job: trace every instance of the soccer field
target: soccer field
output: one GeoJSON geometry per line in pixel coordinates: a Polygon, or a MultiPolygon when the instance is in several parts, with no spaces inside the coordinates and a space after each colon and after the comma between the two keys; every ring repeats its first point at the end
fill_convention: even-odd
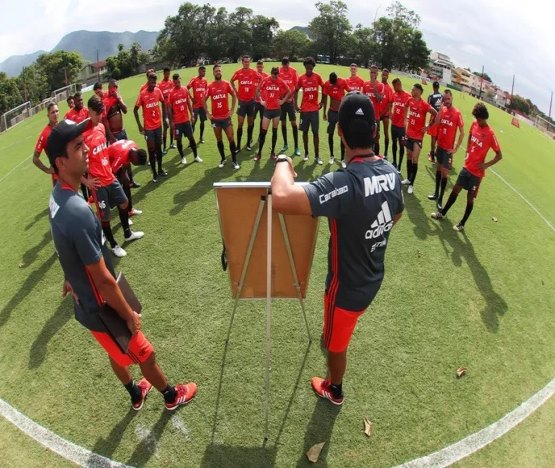
{"type": "MultiPolygon", "coordinates": [[[[134,218],[135,229],[145,231],[145,238],[124,246],[129,256],[114,262],[130,281],[143,305],[143,329],[156,348],[158,360],[172,382],[195,380],[200,390],[192,404],[174,413],[167,412],[158,393],[153,391],[140,413],[131,412],[127,393],[113,374],[103,351],[73,317],[71,300],[61,300],[62,273],[50,237],[47,208],[51,179],[32,165],[31,156],[37,136],[46,123],[46,114],[29,119],[0,136],[0,217],[2,221],[0,311],[0,398],[63,438],[113,460],[135,466],[306,466],[305,452],[316,443],[326,441],[320,466],[392,466],[438,450],[495,422],[546,385],[555,375],[554,319],[555,301],[555,196],[553,192],[555,142],[528,125],[511,126],[511,116],[489,106],[490,120],[502,147],[503,160],[488,171],[464,234],[451,230],[464,211],[463,194],[442,223],[429,218],[435,207],[426,197],[434,188],[434,169],[426,158],[430,140],[425,139],[414,195],[405,195],[406,211],[390,237],[384,282],[378,297],[360,321],[352,341],[344,387],[346,401],[341,410],[316,398],[309,385],[310,377],[325,373],[325,358],[316,339],[309,344],[297,301],[274,300],[269,442],[263,446],[264,332],[264,302],[240,302],[226,348],[232,305],[228,276],[220,267],[221,240],[212,185],[218,181],[269,181],[273,170],[268,137],[262,160],[256,165],[244,149],[239,156],[242,169],[218,168],[219,156],[210,126],[198,151],[204,163],[181,166],[177,150],[170,150],[163,161],[169,178],[152,185],[148,167],[135,171],[142,187],[133,192],[133,203],[145,213],[134,218]],[[364,416],[373,421],[373,435],[367,439],[362,430],[364,416]],[[469,371],[458,380],[454,371],[462,365],[469,371]]],[[[552,400],[528,426],[515,428],[511,447],[493,445],[468,464],[494,466],[519,449],[520,464],[549,466],[554,459],[553,428],[555,416],[552,400]],[[521,456],[534,442],[545,458],[521,456]]],[[[0,450],[8,456],[7,465],[57,465],[61,461],[1,420],[0,450]]],[[[306,304],[312,337],[320,337],[328,235],[326,222],[321,222],[306,304]]],[[[310,180],[338,166],[315,166],[312,160],[294,159],[299,180],[310,180]]],[[[120,81],[122,97],[132,108],[144,75],[120,81]]],[[[468,133],[475,98],[454,91],[454,104],[462,111],[468,133]]],[[[348,68],[319,64],[315,70],[326,80],[331,70],[347,77],[348,68]]],[[[130,111],[125,119],[128,136],[144,146],[130,111]]],[[[329,160],[324,120],[320,121],[321,159],[329,160]]],[[[463,163],[463,149],[455,157],[447,195],[463,163]]],[[[222,74],[226,80],[239,65],[224,65],[222,74]]],[[[186,84],[196,70],[178,70],[186,84]]],[[[117,241],[123,237],[116,215],[114,230],[117,241]]],[[[401,77],[406,91],[415,83],[412,79],[401,77]]],[[[423,97],[432,92],[428,84],[423,97]]]]}

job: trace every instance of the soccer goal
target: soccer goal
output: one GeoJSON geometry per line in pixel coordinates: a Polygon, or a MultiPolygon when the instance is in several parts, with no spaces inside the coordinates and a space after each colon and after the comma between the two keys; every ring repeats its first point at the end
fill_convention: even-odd
{"type": "Polygon", "coordinates": [[[539,129],[547,133],[552,137],[555,137],[555,125],[549,121],[545,119],[540,116],[536,116],[535,120],[534,121],[534,125],[539,129]]]}
{"type": "Polygon", "coordinates": [[[57,103],[63,100],[65,100],[70,96],[74,95],[77,90],[77,86],[76,82],[71,84],[53,91],[51,94],[51,100],[57,103]]]}
{"type": "Polygon", "coordinates": [[[14,108],[9,110],[2,115],[0,123],[0,131],[4,131],[8,129],[30,116],[31,103],[32,102],[28,101],[14,108]]]}

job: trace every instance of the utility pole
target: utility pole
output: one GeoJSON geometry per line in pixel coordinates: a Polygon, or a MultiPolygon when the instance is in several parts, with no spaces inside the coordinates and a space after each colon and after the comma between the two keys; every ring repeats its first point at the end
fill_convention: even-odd
{"type": "Polygon", "coordinates": [[[513,99],[514,88],[515,78],[515,74],[513,74],[513,77],[511,91],[511,103],[513,99]]]}
{"type": "Polygon", "coordinates": [[[100,82],[99,64],[99,52],[97,48],[96,59],[97,59],[96,62],[97,80],[97,82],[100,82]]]}
{"type": "Polygon", "coordinates": [[[484,71],[484,66],[482,66],[481,78],[480,83],[480,88],[479,95],[478,99],[482,100],[482,88],[484,77],[483,79],[484,71]]]}
{"type": "Polygon", "coordinates": [[[549,107],[549,109],[548,116],[550,120],[551,118],[552,103],[553,99],[553,92],[552,90],[551,95],[549,107]]]}

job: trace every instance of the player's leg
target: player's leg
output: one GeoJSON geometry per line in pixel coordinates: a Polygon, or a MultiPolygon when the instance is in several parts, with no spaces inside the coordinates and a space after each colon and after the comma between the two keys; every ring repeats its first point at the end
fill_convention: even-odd
{"type": "Polygon", "coordinates": [[[226,134],[229,144],[232,157],[233,164],[235,169],[239,169],[239,166],[237,162],[237,149],[234,138],[233,126],[230,118],[224,122],[224,131],[226,134]]]}
{"type": "Polygon", "coordinates": [[[384,140],[384,144],[385,148],[384,155],[385,159],[387,159],[390,140],[390,135],[389,137],[390,129],[390,118],[386,116],[387,117],[383,117],[383,121],[384,140]]]}
{"type": "Polygon", "coordinates": [[[162,118],[163,126],[163,142],[162,153],[164,156],[167,152],[167,136],[168,130],[170,126],[169,118],[165,109],[165,106],[163,106],[163,120],[162,118]]]}
{"type": "Polygon", "coordinates": [[[319,112],[315,111],[317,112],[313,112],[310,118],[310,123],[313,135],[313,143],[315,155],[315,163],[320,165],[323,163],[319,157],[319,112]]]}
{"type": "Polygon", "coordinates": [[[285,103],[281,105],[280,119],[282,136],[284,144],[280,151],[281,154],[285,154],[288,149],[287,126],[288,107],[289,103],[285,103]]]}
{"type": "Polygon", "coordinates": [[[181,162],[182,164],[186,164],[187,162],[185,154],[184,154],[182,138],[182,124],[177,124],[175,128],[175,136],[178,152],[181,158],[181,162]]]}
{"type": "Polygon", "coordinates": [[[301,112],[300,115],[300,129],[302,133],[303,144],[304,150],[304,160],[308,162],[308,132],[310,120],[307,117],[306,113],[301,112]]]}
{"type": "Polygon", "coordinates": [[[237,114],[238,115],[237,122],[237,151],[240,151],[241,147],[241,142],[243,134],[243,126],[245,118],[246,112],[246,107],[245,103],[240,102],[239,104],[239,108],[237,114]]]}
{"type": "Polygon", "coordinates": [[[261,119],[261,127],[259,136],[258,149],[257,153],[254,158],[255,161],[259,161],[261,159],[263,147],[264,147],[265,141],[270,120],[269,119],[269,118],[264,115],[261,119]]]}
{"type": "Polygon", "coordinates": [[[403,185],[409,185],[412,172],[412,149],[414,142],[414,140],[410,139],[406,139],[405,143],[406,151],[406,177],[402,182],[403,185]]]}
{"type": "Polygon", "coordinates": [[[398,169],[397,161],[397,157],[398,145],[400,142],[399,133],[397,129],[397,127],[393,126],[391,128],[392,145],[393,163],[394,167],[398,169]]]}
{"type": "Polygon", "coordinates": [[[156,152],[155,141],[153,131],[145,131],[145,137],[147,144],[147,148],[149,159],[149,163],[152,172],[153,182],[157,182],[156,158],[156,152]]]}
{"type": "Polygon", "coordinates": [[[276,159],[275,149],[277,141],[278,132],[279,116],[277,116],[272,118],[272,138],[271,157],[272,159],[276,159]]]}
{"type": "Polygon", "coordinates": [[[300,156],[300,153],[298,139],[298,132],[299,132],[296,119],[296,113],[293,105],[292,103],[290,109],[289,113],[289,117],[292,129],[293,134],[294,146],[294,155],[296,156],[300,156]]]}
{"type": "MultiPolygon", "coordinates": [[[[256,113],[256,103],[252,101],[249,105],[247,116],[247,142],[246,149],[251,152],[252,146],[252,142],[254,126],[254,122],[256,113]]],[[[238,144],[239,147],[239,141],[238,144]]]]}
{"type": "Polygon", "coordinates": [[[441,166],[441,175],[440,188],[438,196],[437,206],[441,209],[443,202],[443,198],[446,187],[448,180],[449,172],[452,167],[452,153],[447,153],[444,159],[447,158],[447,161],[444,160],[444,162],[441,166]]]}
{"type": "Polygon", "coordinates": [[[162,130],[163,129],[159,128],[154,131],[154,138],[157,157],[158,175],[163,177],[167,176],[167,172],[162,168],[162,161],[164,153],[162,150],[162,130]]]}
{"type": "Polygon", "coordinates": [[[182,135],[183,133],[187,138],[194,157],[194,161],[197,162],[202,162],[202,159],[199,157],[197,144],[194,138],[193,130],[192,125],[188,122],[184,124],[182,135]]]}
{"type": "Polygon", "coordinates": [[[412,157],[412,164],[410,182],[408,190],[408,194],[413,192],[413,188],[418,170],[418,161],[422,146],[422,141],[418,140],[413,144],[412,157]]]}
{"type": "Polygon", "coordinates": [[[439,147],[437,153],[437,161],[435,175],[435,189],[433,194],[428,195],[428,200],[438,200],[442,178],[442,170],[444,163],[444,156],[446,156],[446,152],[439,147]]]}
{"type": "Polygon", "coordinates": [[[330,155],[329,163],[332,164],[334,163],[334,134],[337,121],[337,115],[335,111],[329,110],[327,115],[328,121],[327,131],[328,139],[328,144],[330,155]]]}
{"type": "Polygon", "coordinates": [[[373,143],[373,150],[376,155],[380,154],[380,127],[379,123],[380,123],[378,120],[376,127],[377,129],[375,137],[373,143]]]}
{"type": "Polygon", "coordinates": [[[221,159],[219,166],[221,168],[224,166],[226,159],[223,141],[222,140],[222,127],[217,124],[218,123],[213,122],[212,125],[214,132],[216,138],[218,151],[220,155],[221,159]]]}

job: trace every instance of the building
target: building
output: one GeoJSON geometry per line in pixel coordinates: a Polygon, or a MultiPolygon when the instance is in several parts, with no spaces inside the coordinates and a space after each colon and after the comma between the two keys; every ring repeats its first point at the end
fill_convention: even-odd
{"type": "Polygon", "coordinates": [[[437,79],[442,79],[444,75],[444,70],[453,70],[455,67],[450,57],[444,54],[435,51],[430,54],[430,77],[437,79]]]}
{"type": "Polygon", "coordinates": [[[78,80],[87,84],[98,81],[102,81],[102,76],[106,73],[107,69],[106,60],[102,60],[92,63],[86,63],[80,71],[78,76],[78,80]]]}

